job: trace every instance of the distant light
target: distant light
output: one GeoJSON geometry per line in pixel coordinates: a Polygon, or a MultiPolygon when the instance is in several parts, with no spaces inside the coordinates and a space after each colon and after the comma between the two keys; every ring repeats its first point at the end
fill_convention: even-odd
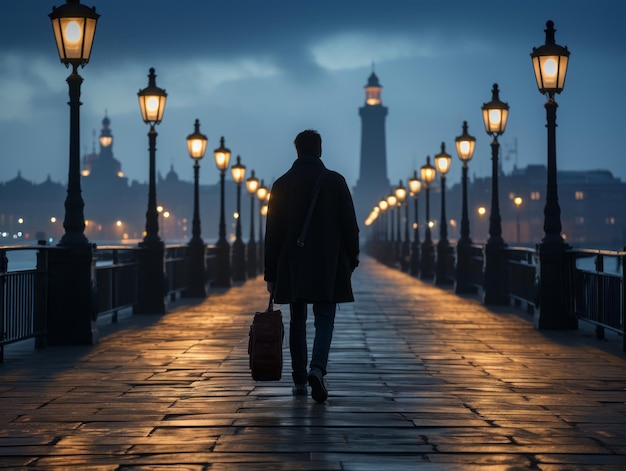
{"type": "Polygon", "coordinates": [[[236,210],[233,215],[234,219],[239,219],[239,214],[236,210]]]}
{"type": "Polygon", "coordinates": [[[166,218],[170,217],[170,212],[168,211],[164,211],[163,214],[164,217],[166,218]]]}
{"type": "Polygon", "coordinates": [[[118,220],[117,222],[116,220],[116,225],[117,227],[121,227],[122,225],[122,221],[118,220]]]}
{"type": "Polygon", "coordinates": [[[50,220],[51,223],[55,223],[57,221],[56,217],[51,217],[50,220]]]}
{"type": "Polygon", "coordinates": [[[19,224],[23,224],[24,223],[24,219],[23,218],[19,218],[18,221],[19,224]]]}

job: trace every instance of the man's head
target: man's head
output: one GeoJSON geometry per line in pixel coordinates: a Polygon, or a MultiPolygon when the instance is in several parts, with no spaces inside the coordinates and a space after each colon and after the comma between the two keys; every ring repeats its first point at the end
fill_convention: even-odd
{"type": "Polygon", "coordinates": [[[296,137],[294,141],[298,157],[306,155],[317,157],[321,157],[322,149],[321,136],[316,130],[306,130],[299,133],[296,137]]]}

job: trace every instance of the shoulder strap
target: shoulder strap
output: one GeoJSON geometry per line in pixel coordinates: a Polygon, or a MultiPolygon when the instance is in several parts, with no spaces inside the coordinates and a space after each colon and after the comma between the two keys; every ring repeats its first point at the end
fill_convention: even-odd
{"type": "Polygon", "coordinates": [[[304,223],[299,238],[298,236],[297,244],[299,247],[303,247],[305,238],[312,215],[320,189],[322,180],[326,172],[324,170],[319,176],[316,181],[313,191],[304,223]]]}

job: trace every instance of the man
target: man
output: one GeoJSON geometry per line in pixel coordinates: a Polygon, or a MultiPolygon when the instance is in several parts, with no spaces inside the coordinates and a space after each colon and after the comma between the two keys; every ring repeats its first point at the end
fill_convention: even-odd
{"type": "Polygon", "coordinates": [[[272,185],[267,216],[265,242],[265,281],[277,304],[290,304],[290,327],[289,340],[292,365],[293,395],[307,395],[307,381],[313,398],[316,402],[324,402],[328,395],[323,378],[326,374],[337,303],[354,301],[351,284],[351,274],[358,264],[359,247],[358,228],[351,194],[343,176],[336,172],[327,170],[320,158],[322,153],[321,136],[314,130],[304,130],[294,140],[297,157],[291,168],[272,185]],[[309,370],[307,374],[307,351],[306,332],[307,304],[312,304],[315,321],[315,336],[309,370]],[[319,190],[305,235],[302,231],[316,184],[319,178],[319,190]]]}

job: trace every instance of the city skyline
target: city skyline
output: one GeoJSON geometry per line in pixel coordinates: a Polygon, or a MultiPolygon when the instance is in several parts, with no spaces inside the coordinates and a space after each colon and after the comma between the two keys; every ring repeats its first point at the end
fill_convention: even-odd
{"type": "MultiPolygon", "coordinates": [[[[603,0],[574,10],[564,1],[532,1],[516,6],[487,1],[447,3],[443,6],[393,0],[382,5],[372,2],[317,2],[315,6],[284,1],[246,2],[230,5],[193,1],[178,2],[176,10],[166,4],[143,1],[82,1],[100,14],[91,60],[79,73],[84,79],[81,98],[81,154],[91,153],[105,115],[109,117],[114,138],[114,153],[129,180],[145,182],[148,175],[147,126],[141,121],[136,92],[146,86],[149,67],[156,68],[157,84],[169,93],[163,123],[158,126],[157,169],[164,176],[173,165],[182,180],[192,180],[192,164],[184,143],[197,117],[210,141],[200,174],[200,184],[215,184],[220,176],[211,157],[222,135],[235,157],[268,183],[282,174],[295,159],[292,140],[305,127],[319,130],[324,140],[324,161],[328,167],[342,172],[352,187],[359,176],[360,128],[358,109],[364,102],[363,88],[373,68],[381,81],[383,104],[388,107],[387,134],[388,177],[393,184],[408,177],[438,151],[443,140],[454,158],[448,181],[459,182],[461,167],[452,146],[465,119],[477,141],[476,153],[470,165],[470,175],[490,176],[490,140],[483,128],[480,106],[490,100],[492,83],[499,83],[502,98],[511,108],[507,129],[501,140],[503,170],[546,162],[545,98],[536,90],[529,53],[545,41],[545,21],[554,20],[557,43],[569,48],[571,55],[565,89],[557,99],[557,159],[559,170],[606,169],[626,181],[626,167],[616,150],[624,125],[618,114],[626,92],[620,85],[625,76],[624,33],[619,22],[626,10],[625,4],[603,0]]],[[[62,0],[12,3],[2,18],[0,68],[0,180],[8,181],[20,173],[28,181],[67,181],[69,114],[66,78],[70,72],[59,62],[48,15],[62,0]]]]}

